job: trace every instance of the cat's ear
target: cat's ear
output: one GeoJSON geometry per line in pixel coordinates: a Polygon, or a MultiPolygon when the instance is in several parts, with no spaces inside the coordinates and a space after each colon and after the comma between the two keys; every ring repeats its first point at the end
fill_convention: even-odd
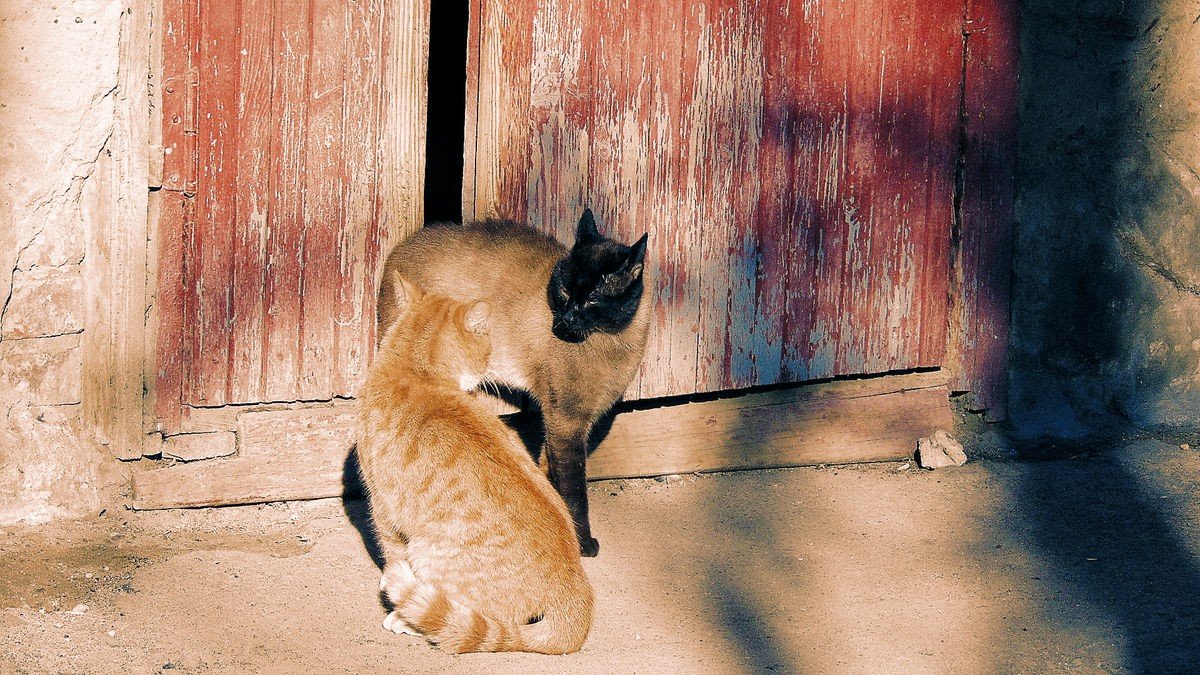
{"type": "Polygon", "coordinates": [[[400,314],[407,312],[413,305],[419,301],[424,292],[415,284],[404,277],[398,272],[393,272],[393,290],[395,306],[400,314]]]}
{"type": "Polygon", "coordinates": [[[464,315],[463,322],[464,328],[468,331],[474,334],[483,335],[489,333],[489,319],[491,311],[490,303],[481,300],[473,302],[467,309],[464,315]]]}
{"type": "Polygon", "coordinates": [[[648,234],[644,233],[630,248],[626,261],[625,266],[628,271],[629,276],[634,279],[640,278],[643,270],[648,234]]]}
{"type": "Polygon", "coordinates": [[[588,244],[602,240],[604,238],[598,232],[593,214],[590,208],[585,208],[577,226],[576,239],[575,245],[588,244]]]}

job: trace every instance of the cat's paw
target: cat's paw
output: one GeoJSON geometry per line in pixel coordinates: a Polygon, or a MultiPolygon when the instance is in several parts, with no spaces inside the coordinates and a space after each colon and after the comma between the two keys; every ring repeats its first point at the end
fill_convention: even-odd
{"type": "Polygon", "coordinates": [[[420,635],[417,631],[408,625],[399,615],[396,611],[392,611],[385,618],[383,622],[383,627],[388,630],[396,634],[401,634],[417,636],[420,635]]]}
{"type": "Polygon", "coordinates": [[[580,540],[580,552],[582,557],[596,557],[598,554],[600,546],[598,540],[592,537],[587,537],[580,540]]]}

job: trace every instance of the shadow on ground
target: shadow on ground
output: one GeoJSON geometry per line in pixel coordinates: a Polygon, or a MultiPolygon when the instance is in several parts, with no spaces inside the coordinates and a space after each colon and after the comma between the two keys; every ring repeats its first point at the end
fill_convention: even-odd
{"type": "MultiPolygon", "coordinates": [[[[1133,672],[1157,673],[1190,671],[1200,664],[1200,568],[1197,564],[1195,532],[1187,532],[1169,506],[1188,495],[1158,494],[1147,476],[1137,470],[1138,464],[1107,453],[1076,460],[1057,460],[1032,464],[1017,486],[1019,520],[1013,523],[1015,536],[1026,532],[1032,551],[1046,567],[1041,579],[1052,593],[1043,611],[1068,630],[1086,629],[1090,625],[1108,626],[1123,641],[1124,667],[1133,672]]],[[[1174,487],[1186,490],[1186,483],[1174,487]]]]}

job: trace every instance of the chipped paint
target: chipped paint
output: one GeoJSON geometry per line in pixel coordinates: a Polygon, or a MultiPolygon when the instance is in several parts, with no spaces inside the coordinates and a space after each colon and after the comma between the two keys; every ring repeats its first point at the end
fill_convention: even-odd
{"type": "Polygon", "coordinates": [[[169,427],[190,407],[288,400],[322,400],[354,394],[365,370],[373,338],[375,268],[390,237],[418,225],[420,208],[411,195],[419,192],[423,164],[410,148],[425,147],[419,121],[424,116],[422,51],[428,11],[422,0],[373,0],[290,4],[259,0],[244,0],[234,12],[217,12],[180,0],[165,0],[163,9],[172,32],[164,44],[164,82],[197,81],[194,102],[164,100],[164,109],[194,107],[201,122],[193,135],[199,150],[195,193],[187,191],[188,131],[164,113],[163,136],[180,181],[168,187],[163,206],[159,288],[162,300],[157,414],[169,427]]]}
{"type": "Polygon", "coordinates": [[[629,396],[649,397],[935,365],[944,357],[951,217],[962,54],[962,3],[940,2],[918,8],[898,0],[850,4],[787,0],[670,2],[642,12],[634,23],[619,9],[599,10],[580,0],[509,2],[475,0],[472,11],[483,18],[478,37],[478,101],[468,107],[468,127],[476,130],[475,213],[513,213],[567,240],[574,210],[589,203],[609,232],[627,241],[650,231],[649,288],[655,318],[647,355],[629,396]]]}

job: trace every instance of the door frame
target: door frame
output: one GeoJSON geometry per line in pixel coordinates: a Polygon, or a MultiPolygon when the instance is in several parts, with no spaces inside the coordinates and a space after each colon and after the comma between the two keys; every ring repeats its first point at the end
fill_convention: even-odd
{"type": "MultiPolygon", "coordinates": [[[[131,0],[122,16],[114,131],[94,177],[102,184],[96,208],[104,211],[87,240],[90,262],[86,270],[86,321],[82,345],[83,369],[82,409],[85,431],[123,461],[163,454],[162,428],[155,414],[156,392],[159,217],[162,203],[161,69],[163,0],[131,0]]],[[[1018,9],[1015,3],[998,0],[964,0],[963,130],[956,211],[951,314],[948,330],[950,389],[971,392],[977,406],[992,420],[1004,419],[1014,175],[1017,90],[1018,9]]],[[[390,83],[393,101],[417,101],[386,138],[390,169],[382,178],[390,183],[384,208],[408,215],[394,222],[421,223],[425,100],[424,77],[401,79],[399,67],[390,83]]],[[[419,50],[392,50],[393,59],[407,57],[410,70],[424,68],[428,55],[428,0],[411,0],[392,16],[390,35],[423,34],[419,50]]],[[[231,411],[217,411],[212,419],[195,419],[194,432],[230,429],[231,411]]],[[[465,171],[477,170],[469,155],[465,171]]]]}

